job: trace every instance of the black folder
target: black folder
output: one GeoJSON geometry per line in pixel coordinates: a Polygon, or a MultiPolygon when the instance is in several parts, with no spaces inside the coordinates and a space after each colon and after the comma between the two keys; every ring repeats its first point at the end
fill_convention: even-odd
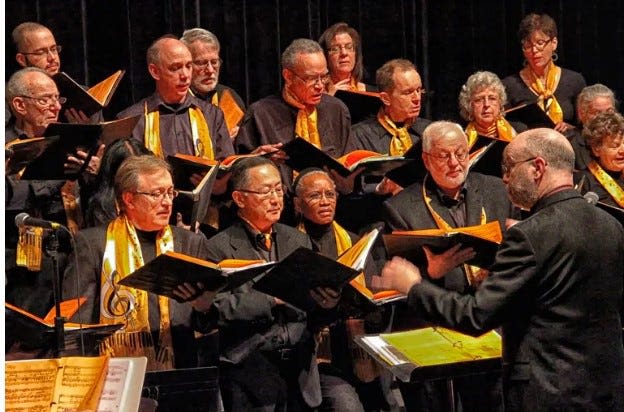
{"type": "Polygon", "coordinates": [[[418,141],[412,145],[408,151],[404,154],[404,158],[413,159],[413,162],[408,163],[390,171],[385,175],[387,178],[404,188],[412,184],[423,180],[427,173],[422,157],[422,142],[418,141]]]}
{"type": "Polygon", "coordinates": [[[129,287],[144,290],[180,301],[180,298],[172,292],[178,286],[186,282],[193,285],[200,281],[208,291],[224,291],[233,289],[245,283],[258,276],[273,266],[272,262],[258,262],[248,266],[234,269],[223,268],[214,263],[175,252],[167,252],[158,256],[120,281],[119,284],[129,287]]]}
{"type": "Polygon", "coordinates": [[[299,248],[284,259],[276,264],[274,268],[256,282],[253,287],[262,292],[281,299],[303,310],[309,307],[312,300],[310,296],[310,290],[319,287],[327,287],[339,290],[352,279],[357,276],[359,272],[332,259],[306,248],[299,248]]]}
{"type": "Polygon", "coordinates": [[[504,151],[509,142],[508,142],[479,135],[476,142],[471,149],[472,154],[478,151],[480,152],[470,160],[470,171],[476,172],[493,176],[502,177],[501,165],[504,151]]]}
{"type": "MultiPolygon", "coordinates": [[[[422,246],[428,246],[434,253],[439,254],[460,243],[462,244],[462,248],[472,247],[476,253],[475,257],[466,262],[486,269],[493,263],[502,237],[499,221],[493,221],[484,225],[462,228],[458,228],[442,234],[419,234],[407,231],[402,234],[395,232],[383,236],[384,243],[389,256],[397,255],[408,259],[418,264],[423,264],[427,262],[422,246]],[[460,231],[478,228],[487,228],[488,236],[478,236],[460,231]],[[498,236],[498,240],[494,240],[491,238],[498,236]],[[494,232],[497,236],[493,236],[494,232]]],[[[428,232],[435,232],[434,229],[428,232]]]]}
{"type": "Polygon", "coordinates": [[[88,89],[84,88],[68,75],[63,72],[59,72],[52,77],[56,84],[59,91],[60,95],[66,98],[67,102],[63,104],[63,109],[73,108],[82,111],[88,118],[102,109],[107,106],[125,72],[126,71],[120,70],[115,73],[101,82],[88,89]]]}
{"type": "Polygon", "coordinates": [[[376,115],[383,103],[382,102],[379,97],[379,93],[355,91],[337,90],[334,96],[342,101],[348,107],[351,117],[351,123],[355,124],[376,115]]]}
{"type": "Polygon", "coordinates": [[[21,141],[11,142],[11,147],[14,153],[21,152],[21,153],[37,155],[33,158],[26,158],[22,156],[15,162],[26,167],[22,175],[23,180],[63,180],[76,178],[80,172],[70,174],[66,173],[64,166],[67,156],[75,153],[78,149],[90,153],[85,162],[85,167],[100,144],[107,144],[119,138],[131,136],[132,131],[141,116],[135,116],[127,118],[95,124],[52,123],[46,129],[44,133],[45,142],[34,139],[28,139],[21,141]],[[25,147],[21,148],[22,145],[27,146],[35,145],[31,148],[25,147]]]}
{"type": "Polygon", "coordinates": [[[529,129],[542,127],[549,128],[554,128],[555,124],[546,113],[545,111],[540,108],[536,102],[527,103],[507,109],[505,112],[508,121],[515,121],[524,123],[529,129]]]}

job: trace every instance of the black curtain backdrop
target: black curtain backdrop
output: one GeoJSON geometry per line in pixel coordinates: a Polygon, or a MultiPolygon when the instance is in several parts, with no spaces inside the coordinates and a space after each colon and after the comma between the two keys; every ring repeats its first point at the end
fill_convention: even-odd
{"type": "Polygon", "coordinates": [[[429,118],[459,120],[457,101],[459,89],[469,75],[478,70],[490,70],[503,77],[522,68],[523,59],[516,33],[519,20],[529,12],[548,13],[557,21],[559,30],[558,65],[583,73],[588,84],[600,82],[613,89],[620,99],[624,98],[624,1],[618,0],[373,0],[7,0],[5,6],[6,56],[6,77],[18,69],[10,31],[23,21],[37,21],[49,27],[62,47],[62,69],[83,84],[93,85],[122,67],[127,73],[105,114],[107,120],[127,106],[153,92],[153,84],[146,68],[145,52],[150,43],[163,34],[170,33],[180,36],[184,29],[200,26],[211,31],[220,39],[224,64],[221,70],[221,82],[236,89],[248,104],[277,91],[281,86],[279,63],[280,53],[293,39],[301,37],[317,39],[327,26],[343,20],[358,30],[362,38],[364,60],[368,83],[374,83],[374,71],[389,59],[400,57],[409,59],[417,65],[428,93],[422,115],[429,118]]]}

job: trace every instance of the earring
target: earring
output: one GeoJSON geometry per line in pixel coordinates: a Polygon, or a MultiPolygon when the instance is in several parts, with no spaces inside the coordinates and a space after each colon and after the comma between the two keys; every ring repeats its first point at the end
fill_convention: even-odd
{"type": "Polygon", "coordinates": [[[558,54],[555,52],[553,52],[551,58],[553,62],[554,62],[558,60],[558,54]]]}

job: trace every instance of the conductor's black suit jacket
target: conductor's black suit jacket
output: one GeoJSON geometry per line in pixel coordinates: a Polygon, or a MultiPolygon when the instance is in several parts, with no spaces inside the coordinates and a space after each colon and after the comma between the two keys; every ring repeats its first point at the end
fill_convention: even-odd
{"type": "Polygon", "coordinates": [[[624,411],[624,358],[621,316],[623,297],[624,259],[624,231],[621,225],[608,214],[588,203],[574,190],[564,190],[539,200],[530,216],[507,230],[490,274],[471,296],[446,291],[426,281],[411,288],[408,299],[409,306],[433,322],[476,336],[501,324],[503,333],[503,370],[506,410],[531,411],[554,410],[624,411]]]}

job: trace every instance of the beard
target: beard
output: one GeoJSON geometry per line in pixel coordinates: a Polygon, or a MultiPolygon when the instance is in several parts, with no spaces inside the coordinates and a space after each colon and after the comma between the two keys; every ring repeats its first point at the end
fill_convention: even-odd
{"type": "Polygon", "coordinates": [[[509,196],[512,203],[518,207],[525,210],[530,210],[538,200],[537,189],[537,185],[528,176],[520,175],[507,185],[509,196]]]}

